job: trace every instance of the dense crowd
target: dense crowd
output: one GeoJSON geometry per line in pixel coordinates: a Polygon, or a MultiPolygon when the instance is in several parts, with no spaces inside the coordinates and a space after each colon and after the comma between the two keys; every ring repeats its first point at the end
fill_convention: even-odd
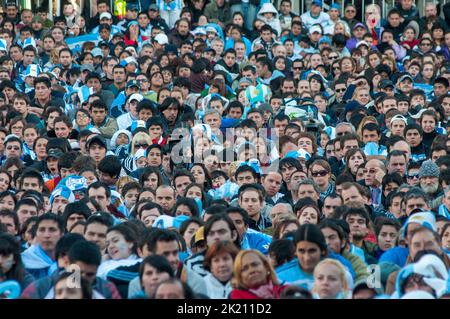
{"type": "Polygon", "coordinates": [[[85,9],[70,1],[63,2],[61,16],[49,16],[47,7],[19,9],[15,2],[5,2],[0,21],[0,297],[31,299],[154,299],[170,298],[251,299],[362,299],[379,298],[434,299],[449,297],[450,239],[450,4],[426,3],[421,14],[412,0],[401,0],[383,13],[377,1],[364,7],[341,1],[302,1],[302,15],[293,12],[292,0],[197,0],[115,1],[98,0],[85,9]]]}

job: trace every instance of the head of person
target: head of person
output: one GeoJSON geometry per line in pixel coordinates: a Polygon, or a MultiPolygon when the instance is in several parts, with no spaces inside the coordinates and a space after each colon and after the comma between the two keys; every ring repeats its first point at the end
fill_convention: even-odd
{"type": "Polygon", "coordinates": [[[127,259],[132,255],[137,253],[137,235],[133,229],[128,225],[124,224],[120,224],[112,227],[108,230],[106,237],[106,246],[107,252],[109,256],[112,260],[116,260],[127,259]]]}
{"type": "Polygon", "coordinates": [[[328,253],[326,241],[324,236],[320,230],[317,225],[310,224],[306,224],[301,226],[294,234],[294,242],[296,249],[296,255],[299,262],[301,268],[304,272],[312,274],[315,268],[322,258],[326,257],[328,253]]]}
{"type": "Polygon", "coordinates": [[[348,290],[348,281],[346,275],[346,270],[344,266],[338,261],[333,259],[327,258],[318,263],[314,270],[314,282],[313,293],[317,294],[320,299],[340,299],[344,297],[348,290]]]}
{"type": "Polygon", "coordinates": [[[256,289],[262,286],[270,283],[276,285],[279,283],[275,272],[266,257],[260,252],[256,250],[241,250],[235,259],[233,275],[234,273],[233,282],[234,286],[240,289],[256,289]]]}
{"type": "Polygon", "coordinates": [[[160,283],[164,281],[174,277],[174,271],[172,267],[167,258],[161,255],[150,255],[145,258],[142,262],[140,266],[139,273],[140,282],[144,292],[148,298],[154,298],[156,291],[156,289],[160,283]]]}
{"type": "Polygon", "coordinates": [[[233,271],[234,261],[239,252],[239,250],[232,242],[228,241],[218,241],[209,246],[206,252],[204,261],[204,265],[205,269],[209,271],[216,279],[223,283],[230,281],[233,275],[233,271]]]}

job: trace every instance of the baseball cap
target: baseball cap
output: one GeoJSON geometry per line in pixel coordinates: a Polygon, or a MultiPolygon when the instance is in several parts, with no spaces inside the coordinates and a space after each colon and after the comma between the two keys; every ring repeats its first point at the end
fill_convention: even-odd
{"type": "Polygon", "coordinates": [[[47,152],[47,159],[51,158],[55,158],[59,159],[63,154],[63,152],[61,150],[57,149],[52,149],[47,152]]]}
{"type": "Polygon", "coordinates": [[[94,144],[98,144],[102,146],[106,149],[107,149],[107,144],[105,139],[103,136],[96,134],[98,135],[94,135],[88,139],[86,143],[86,148],[88,149],[94,144]]]}
{"type": "Polygon", "coordinates": [[[366,41],[362,40],[363,41],[359,41],[356,45],[356,49],[357,48],[362,45],[364,45],[369,48],[370,47],[368,43],[366,41]]]}
{"type": "Polygon", "coordinates": [[[82,66],[81,64],[80,71],[82,72],[87,71],[92,72],[96,71],[95,70],[92,64],[83,64],[82,66]]]}
{"type": "Polygon", "coordinates": [[[129,80],[126,85],[126,88],[136,87],[139,88],[139,84],[138,84],[137,80],[129,80]]]}
{"type": "Polygon", "coordinates": [[[148,10],[151,11],[159,11],[158,6],[156,4],[152,4],[150,5],[148,10]]]}
{"type": "Polygon", "coordinates": [[[414,82],[414,81],[411,75],[409,74],[404,74],[406,75],[402,75],[399,79],[399,80],[397,81],[402,82],[407,79],[408,79],[412,82],[414,82]]]}
{"type": "Polygon", "coordinates": [[[94,48],[91,52],[92,56],[95,57],[99,56],[103,57],[103,53],[101,49],[97,47],[98,48],[94,48]]]}
{"type": "Polygon", "coordinates": [[[323,7],[323,5],[322,1],[318,0],[314,0],[313,2],[312,0],[312,5],[314,5],[318,6],[323,7]]]}
{"type": "Polygon", "coordinates": [[[109,43],[106,41],[100,41],[98,44],[99,47],[101,47],[105,46],[109,47],[109,43]]]}
{"type": "Polygon", "coordinates": [[[103,18],[112,19],[112,17],[111,13],[107,12],[104,12],[100,14],[99,19],[100,20],[105,19],[103,18]]]}
{"type": "Polygon", "coordinates": [[[130,56],[128,57],[127,57],[120,62],[120,65],[125,66],[126,66],[131,63],[133,63],[137,65],[138,65],[138,64],[135,58],[131,56],[130,56]]]}
{"type": "Polygon", "coordinates": [[[316,32],[320,33],[321,34],[322,34],[322,30],[320,26],[318,25],[314,25],[309,29],[309,33],[312,34],[316,32]]]}
{"type": "Polygon", "coordinates": [[[164,33],[160,33],[155,36],[154,41],[158,42],[158,44],[163,45],[165,45],[169,43],[167,35],[163,34],[164,33]]]}
{"type": "Polygon", "coordinates": [[[353,26],[353,30],[354,30],[359,27],[361,27],[365,29],[366,29],[365,25],[363,23],[359,22],[357,23],[353,26]]]}
{"type": "Polygon", "coordinates": [[[138,11],[139,9],[137,4],[133,3],[127,3],[126,8],[126,10],[134,11],[138,11]]]}
{"type": "MultiPolygon", "coordinates": [[[[135,93],[131,95],[129,99],[130,102],[134,100],[139,101],[137,102],[141,102],[144,98],[143,95],[142,95],[138,93],[135,93]]],[[[130,80],[129,82],[131,82],[130,80]]]]}
{"type": "Polygon", "coordinates": [[[392,81],[390,80],[383,80],[379,83],[378,87],[381,89],[384,89],[388,87],[390,87],[394,88],[395,87],[392,81]]]}

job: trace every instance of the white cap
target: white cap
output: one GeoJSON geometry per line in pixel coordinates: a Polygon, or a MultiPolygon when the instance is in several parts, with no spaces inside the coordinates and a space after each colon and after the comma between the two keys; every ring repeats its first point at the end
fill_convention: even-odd
{"type": "Polygon", "coordinates": [[[104,12],[100,14],[99,19],[100,20],[104,19],[102,18],[112,19],[112,17],[111,13],[107,12],[104,12]]]}
{"type": "Polygon", "coordinates": [[[321,34],[323,34],[321,27],[318,25],[313,25],[309,30],[309,34],[313,34],[313,33],[317,32],[321,34]]]}
{"type": "Polygon", "coordinates": [[[356,49],[357,48],[362,45],[364,45],[369,48],[370,47],[368,43],[367,42],[362,40],[363,41],[359,41],[356,45],[356,49]]]}
{"type": "Polygon", "coordinates": [[[169,43],[167,35],[163,34],[164,33],[160,33],[156,35],[154,39],[157,42],[161,45],[165,45],[169,43]]]}
{"type": "Polygon", "coordinates": [[[131,95],[129,100],[130,102],[134,100],[138,100],[136,101],[140,102],[144,99],[143,95],[142,95],[138,93],[135,93],[131,95]]]}

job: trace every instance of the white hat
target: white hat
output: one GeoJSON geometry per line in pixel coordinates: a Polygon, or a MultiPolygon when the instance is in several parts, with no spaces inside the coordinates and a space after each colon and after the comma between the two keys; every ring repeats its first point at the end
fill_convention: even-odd
{"type": "Polygon", "coordinates": [[[322,29],[319,25],[313,25],[309,30],[309,34],[313,34],[313,33],[317,32],[321,34],[323,34],[322,29]]]}
{"type": "Polygon", "coordinates": [[[134,100],[138,100],[136,101],[140,102],[144,99],[143,95],[142,95],[138,93],[135,93],[131,95],[129,99],[130,102],[134,100]]]}
{"type": "Polygon", "coordinates": [[[154,39],[157,42],[161,45],[165,45],[169,43],[167,35],[163,34],[164,33],[160,33],[156,35],[154,39]]]}
{"type": "Polygon", "coordinates": [[[356,49],[357,48],[362,45],[364,45],[369,48],[370,47],[368,43],[367,42],[362,40],[363,41],[359,41],[356,45],[356,49]]]}
{"type": "Polygon", "coordinates": [[[264,3],[259,12],[257,13],[260,14],[271,13],[275,15],[279,13],[278,12],[272,3],[264,3]]]}
{"type": "Polygon", "coordinates": [[[200,27],[196,27],[198,28],[194,29],[192,33],[194,34],[192,35],[206,35],[207,33],[205,29],[206,28],[200,27]]]}
{"type": "Polygon", "coordinates": [[[112,15],[108,12],[104,12],[100,14],[99,19],[100,20],[104,19],[102,18],[112,19],[112,15]]]}

